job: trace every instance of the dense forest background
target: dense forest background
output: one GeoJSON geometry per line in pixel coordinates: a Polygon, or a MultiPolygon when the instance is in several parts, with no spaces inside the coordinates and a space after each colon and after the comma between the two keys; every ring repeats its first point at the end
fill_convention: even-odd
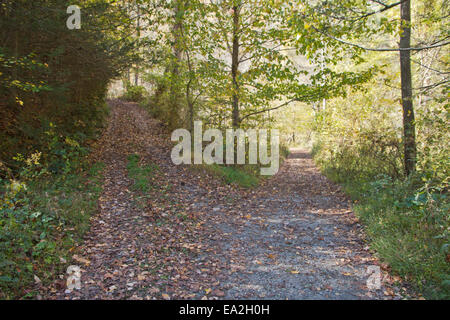
{"type": "MultiPolygon", "coordinates": [[[[318,166],[332,180],[341,184],[354,202],[355,211],[365,225],[373,250],[419,292],[430,298],[448,298],[450,285],[449,218],[448,188],[449,176],[449,2],[444,0],[333,0],[329,1],[239,0],[208,1],[186,0],[163,1],[151,0],[78,0],[82,15],[81,29],[71,30],[66,27],[68,0],[3,0],[0,4],[0,171],[1,194],[0,207],[0,298],[33,297],[33,291],[26,289],[30,283],[50,279],[87,229],[101,188],[101,164],[89,159],[89,151],[106,122],[108,110],[105,100],[107,96],[137,102],[170,130],[183,127],[192,130],[194,120],[202,120],[205,128],[278,128],[282,134],[283,150],[295,145],[310,149],[318,166]]],[[[215,167],[210,169],[232,183],[260,180],[253,166],[215,167]]]]}

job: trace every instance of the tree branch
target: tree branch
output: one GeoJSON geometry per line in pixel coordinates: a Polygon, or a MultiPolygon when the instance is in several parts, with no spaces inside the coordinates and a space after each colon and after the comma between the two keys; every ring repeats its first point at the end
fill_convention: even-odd
{"type": "Polygon", "coordinates": [[[408,0],[403,0],[398,2],[397,2],[390,5],[387,5],[379,1],[372,1],[383,6],[383,8],[379,10],[368,13],[361,16],[351,21],[354,22],[366,18],[375,14],[380,13],[392,8],[401,4],[408,0]]]}
{"type": "Polygon", "coordinates": [[[294,98],[278,106],[271,108],[266,109],[253,112],[250,113],[242,117],[241,117],[240,121],[242,121],[251,116],[254,115],[269,111],[275,110],[283,107],[295,101],[301,101],[297,98],[294,98]]]}
{"type": "Polygon", "coordinates": [[[430,67],[425,65],[420,62],[413,59],[411,59],[411,61],[427,69],[435,72],[441,74],[450,74],[450,72],[443,72],[430,67]]]}
{"type": "Polygon", "coordinates": [[[313,26],[310,27],[314,29],[314,30],[327,37],[334,40],[347,45],[359,48],[360,49],[367,51],[380,51],[387,52],[410,51],[417,51],[426,50],[434,48],[446,46],[446,45],[450,44],[450,40],[443,43],[438,43],[440,42],[448,38],[448,37],[436,42],[435,44],[427,46],[421,47],[399,48],[371,48],[362,46],[358,44],[352,43],[335,37],[325,32],[318,29],[313,26]]]}

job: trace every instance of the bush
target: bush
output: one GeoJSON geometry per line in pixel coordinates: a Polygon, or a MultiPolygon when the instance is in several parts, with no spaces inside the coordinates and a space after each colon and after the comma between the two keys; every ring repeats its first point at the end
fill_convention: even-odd
{"type": "MultiPolygon", "coordinates": [[[[121,19],[126,13],[118,6],[108,5],[108,1],[104,0],[95,1],[99,4],[91,7],[86,3],[80,5],[85,16],[90,18],[84,20],[83,27],[75,32],[68,30],[65,23],[67,4],[67,0],[3,0],[0,9],[0,43],[0,161],[12,168],[15,164],[9,162],[17,153],[29,154],[38,149],[45,155],[43,148],[47,142],[45,133],[49,128],[50,123],[56,125],[56,134],[75,138],[81,145],[87,139],[93,137],[102,123],[105,112],[104,100],[109,81],[116,76],[124,66],[129,64],[130,58],[128,54],[134,47],[125,39],[116,45],[115,50],[105,50],[118,35],[118,30],[104,24],[105,19],[121,19]]],[[[128,27],[124,21],[123,32],[127,32],[128,27]]]]}
{"type": "Polygon", "coordinates": [[[147,95],[147,91],[146,90],[143,86],[127,85],[126,87],[126,91],[122,97],[121,97],[123,100],[135,102],[143,102],[147,95]]]}
{"type": "MultiPolygon", "coordinates": [[[[65,261],[70,261],[69,253],[80,239],[84,232],[89,229],[89,218],[96,209],[96,200],[101,190],[99,173],[101,168],[99,164],[88,166],[81,156],[78,144],[75,140],[65,139],[67,148],[57,149],[50,158],[62,163],[58,168],[65,174],[53,174],[54,162],[47,166],[41,163],[41,153],[37,152],[25,159],[22,155],[16,156],[16,161],[22,164],[20,173],[13,178],[0,180],[0,299],[6,299],[34,296],[29,285],[38,279],[45,283],[61,272],[65,265],[65,261]]],[[[2,170],[4,176],[12,175],[11,170],[3,165],[2,170]]]]}

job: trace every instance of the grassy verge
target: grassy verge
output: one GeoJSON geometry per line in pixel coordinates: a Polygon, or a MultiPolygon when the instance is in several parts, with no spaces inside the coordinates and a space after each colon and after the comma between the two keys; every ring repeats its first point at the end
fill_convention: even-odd
{"type": "MultiPolygon", "coordinates": [[[[234,184],[244,188],[252,188],[257,186],[265,179],[271,178],[269,176],[264,176],[260,174],[261,165],[251,165],[247,164],[243,165],[232,165],[230,166],[213,164],[209,165],[203,164],[197,167],[199,168],[204,170],[211,174],[220,178],[227,184],[234,184]]],[[[280,149],[279,168],[290,153],[287,147],[283,145],[280,145],[280,149]]],[[[193,166],[195,168],[198,166],[193,166]]]]}
{"type": "Polygon", "coordinates": [[[127,167],[129,177],[134,180],[133,188],[135,191],[139,191],[144,193],[150,191],[151,187],[150,179],[154,175],[155,171],[159,170],[157,166],[153,164],[142,165],[140,157],[138,154],[133,154],[128,156],[128,160],[127,167]]]}
{"type": "Polygon", "coordinates": [[[54,278],[56,274],[60,274],[71,260],[71,252],[81,240],[83,235],[89,228],[89,219],[97,210],[97,200],[101,192],[102,170],[103,165],[99,162],[93,165],[85,163],[71,172],[61,175],[46,174],[21,184],[13,183],[6,189],[8,184],[3,184],[2,197],[0,201],[0,299],[32,298],[36,294],[31,287],[33,283],[40,283],[44,285],[54,278]]]}
{"type": "Polygon", "coordinates": [[[390,266],[393,273],[402,277],[410,283],[418,293],[429,299],[450,299],[450,257],[449,253],[450,207],[445,190],[424,186],[417,177],[406,180],[393,180],[385,176],[374,179],[366,180],[362,179],[352,180],[349,175],[344,176],[329,168],[322,166],[324,173],[332,180],[341,184],[346,192],[355,202],[354,211],[365,226],[367,234],[370,240],[371,248],[376,251],[380,258],[390,266]]]}
{"type": "Polygon", "coordinates": [[[238,166],[226,166],[214,164],[212,165],[201,165],[200,167],[205,170],[209,173],[222,179],[225,183],[230,184],[235,184],[241,187],[246,188],[256,187],[260,182],[263,176],[259,175],[259,167],[255,166],[246,165],[238,166]]]}

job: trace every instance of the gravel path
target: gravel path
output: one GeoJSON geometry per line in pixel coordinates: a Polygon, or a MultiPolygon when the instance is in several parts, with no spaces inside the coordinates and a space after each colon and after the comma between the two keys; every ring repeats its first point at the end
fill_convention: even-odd
{"type": "Polygon", "coordinates": [[[366,285],[368,266],[376,264],[376,260],[364,248],[361,229],[350,209],[349,203],[336,186],[331,183],[315,168],[310,156],[302,150],[291,150],[291,154],[277,175],[265,186],[255,191],[254,195],[245,201],[239,211],[248,213],[252,217],[239,227],[232,227],[228,224],[221,224],[220,228],[232,234],[230,247],[242,249],[244,259],[240,263],[242,271],[233,273],[227,282],[227,298],[234,299],[246,298],[289,299],[355,299],[384,298],[383,290],[369,291],[366,285]]]}
{"type": "MultiPolygon", "coordinates": [[[[83,244],[77,251],[73,261],[82,267],[82,289],[70,292],[64,289],[65,275],[60,275],[43,295],[50,299],[387,299],[398,298],[398,294],[383,283],[379,290],[371,291],[366,286],[368,266],[379,264],[364,244],[361,228],[350,209],[350,205],[337,186],[331,183],[316,169],[310,156],[302,150],[293,150],[276,175],[254,190],[244,190],[224,184],[203,171],[184,166],[174,166],[170,159],[171,143],[163,126],[135,104],[112,101],[109,125],[94,152],[94,158],[106,164],[104,190],[99,200],[99,212],[92,220],[92,227],[83,244]],[[151,179],[152,191],[143,194],[132,190],[133,181],[127,174],[127,154],[138,153],[142,159],[142,165],[151,163],[159,168],[151,179]]],[[[390,276],[382,271],[385,280],[390,276]]]]}

